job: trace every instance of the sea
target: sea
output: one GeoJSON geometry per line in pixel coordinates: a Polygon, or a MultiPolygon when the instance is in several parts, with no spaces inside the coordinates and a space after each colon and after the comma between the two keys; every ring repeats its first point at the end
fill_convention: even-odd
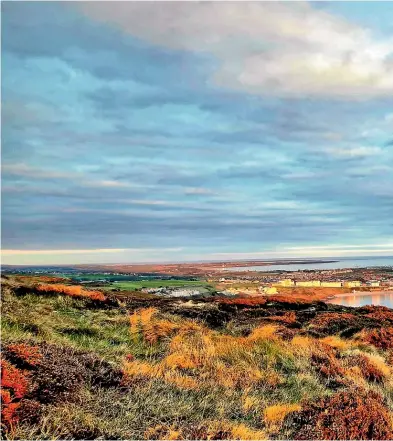
{"type": "Polygon", "coordinates": [[[226,267],[225,270],[232,271],[259,271],[263,272],[280,271],[290,271],[288,272],[303,270],[326,270],[333,269],[356,268],[381,267],[393,267],[393,256],[381,256],[379,257],[335,257],[323,258],[319,263],[314,261],[318,259],[313,259],[313,261],[307,262],[307,259],[303,259],[300,263],[300,259],[292,259],[295,260],[299,260],[299,262],[292,263],[287,265],[283,264],[261,265],[238,267],[226,267]]]}
{"type": "MultiPolygon", "coordinates": [[[[325,258],[323,259],[335,262],[328,262],[322,261],[318,263],[302,261],[302,263],[293,263],[288,265],[278,264],[262,266],[237,267],[227,268],[225,270],[240,271],[259,271],[263,272],[282,271],[317,270],[342,269],[349,268],[362,268],[385,267],[389,267],[393,269],[393,256],[377,257],[337,257],[325,258]]],[[[376,305],[385,306],[393,309],[393,292],[381,292],[355,293],[333,298],[328,302],[347,306],[358,307],[366,305],[376,305]]]]}
{"type": "Polygon", "coordinates": [[[328,301],[328,303],[338,304],[345,306],[358,307],[368,305],[384,306],[393,309],[393,292],[385,292],[381,292],[360,293],[349,294],[334,298],[328,301]]]}

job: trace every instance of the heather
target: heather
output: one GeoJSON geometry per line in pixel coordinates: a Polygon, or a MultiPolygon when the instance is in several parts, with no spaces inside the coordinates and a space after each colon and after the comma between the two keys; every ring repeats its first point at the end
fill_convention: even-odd
{"type": "Polygon", "coordinates": [[[166,299],[129,292],[117,297],[115,293],[103,293],[64,283],[12,278],[4,280],[2,298],[2,434],[5,439],[337,439],[393,439],[392,311],[382,307],[350,308],[282,297],[258,298],[166,299]]]}

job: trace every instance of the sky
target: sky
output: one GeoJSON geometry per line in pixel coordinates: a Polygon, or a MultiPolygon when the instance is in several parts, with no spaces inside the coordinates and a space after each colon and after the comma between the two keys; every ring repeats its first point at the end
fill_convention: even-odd
{"type": "Polygon", "coordinates": [[[4,264],[119,263],[132,262],[369,255],[393,255],[393,2],[28,2],[2,1],[2,260],[4,264]]]}

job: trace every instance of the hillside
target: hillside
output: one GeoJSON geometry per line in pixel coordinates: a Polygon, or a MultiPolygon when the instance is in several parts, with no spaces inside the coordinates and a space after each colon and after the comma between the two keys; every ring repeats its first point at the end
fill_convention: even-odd
{"type": "Polygon", "coordinates": [[[5,439],[325,439],[393,439],[393,311],[382,307],[349,308],[285,296],[277,297],[180,299],[162,298],[138,292],[114,293],[66,285],[60,280],[10,276],[2,280],[2,434],[5,439]]]}

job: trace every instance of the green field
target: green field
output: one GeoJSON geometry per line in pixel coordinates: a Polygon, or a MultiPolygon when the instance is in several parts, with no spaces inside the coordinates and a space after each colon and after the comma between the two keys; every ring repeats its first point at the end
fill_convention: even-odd
{"type": "Polygon", "coordinates": [[[174,287],[207,287],[208,283],[203,281],[177,280],[166,280],[159,279],[157,280],[152,280],[130,281],[113,282],[110,286],[104,288],[109,289],[118,288],[124,290],[132,290],[144,288],[174,287]]]}

